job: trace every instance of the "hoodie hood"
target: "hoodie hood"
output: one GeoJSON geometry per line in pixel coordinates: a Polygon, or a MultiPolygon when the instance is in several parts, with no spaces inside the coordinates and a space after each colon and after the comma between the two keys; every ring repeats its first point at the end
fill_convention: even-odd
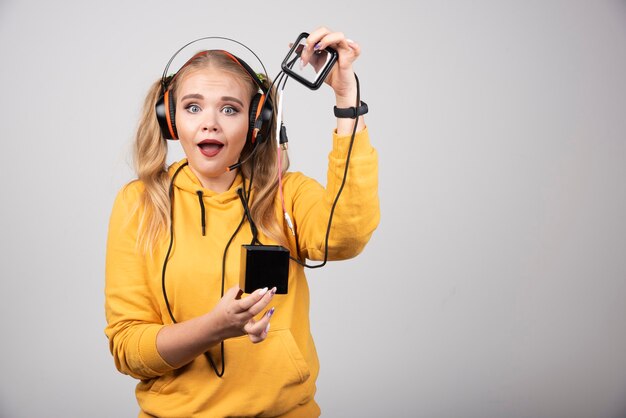
{"type": "Polygon", "coordinates": [[[213,201],[217,203],[226,203],[235,200],[240,200],[236,190],[243,186],[243,178],[239,171],[231,186],[226,192],[217,192],[203,187],[201,183],[189,166],[186,158],[182,160],[174,163],[168,168],[169,177],[173,177],[175,173],[180,167],[185,165],[174,179],[174,186],[181,190],[198,196],[209,197],[213,201]]]}
{"type": "Polygon", "coordinates": [[[230,188],[226,191],[219,193],[204,187],[188,165],[187,159],[184,159],[171,165],[168,170],[169,175],[173,180],[173,186],[181,192],[183,200],[188,200],[183,196],[188,196],[195,200],[199,207],[199,220],[202,235],[206,236],[206,215],[205,198],[207,203],[210,207],[221,208],[224,210],[236,200],[241,200],[242,206],[244,202],[239,194],[244,184],[242,175],[238,172],[230,188]]]}

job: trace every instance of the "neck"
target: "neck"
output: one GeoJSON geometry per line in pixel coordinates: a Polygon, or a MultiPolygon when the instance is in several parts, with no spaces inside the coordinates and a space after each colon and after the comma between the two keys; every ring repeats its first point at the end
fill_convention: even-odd
{"type": "Polygon", "coordinates": [[[217,193],[221,193],[226,191],[230,189],[238,174],[238,169],[228,171],[221,175],[217,177],[208,177],[202,176],[202,174],[198,172],[190,165],[189,167],[198,179],[204,188],[212,191],[217,193]]]}

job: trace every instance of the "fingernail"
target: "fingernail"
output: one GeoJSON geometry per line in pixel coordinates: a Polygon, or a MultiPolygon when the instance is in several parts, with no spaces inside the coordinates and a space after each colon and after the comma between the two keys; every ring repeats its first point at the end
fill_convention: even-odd
{"type": "Polygon", "coordinates": [[[350,39],[346,39],[346,42],[350,44],[354,44],[354,41],[350,39]]]}
{"type": "Polygon", "coordinates": [[[270,329],[270,325],[272,324],[268,323],[266,329],[265,328],[265,333],[268,333],[270,329]]]}
{"type": "Polygon", "coordinates": [[[272,296],[276,293],[277,289],[278,288],[274,287],[271,289],[271,292],[272,296]]]}
{"type": "Polygon", "coordinates": [[[317,50],[321,48],[321,46],[319,42],[314,45],[314,50],[317,50]]]}
{"type": "Polygon", "coordinates": [[[274,313],[275,309],[275,307],[273,307],[268,311],[267,316],[269,318],[271,318],[274,313]]]}
{"type": "Polygon", "coordinates": [[[267,294],[268,288],[266,287],[262,289],[261,289],[259,293],[260,296],[261,294],[261,296],[265,294],[266,292],[267,294]]]}

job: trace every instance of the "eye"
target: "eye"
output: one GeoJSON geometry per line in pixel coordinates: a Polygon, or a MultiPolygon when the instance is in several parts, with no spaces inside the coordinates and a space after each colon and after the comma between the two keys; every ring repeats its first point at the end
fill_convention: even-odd
{"type": "Polygon", "coordinates": [[[201,109],[198,105],[194,104],[190,104],[185,107],[185,108],[188,112],[193,113],[198,113],[202,110],[201,109]]]}
{"type": "Polygon", "coordinates": [[[227,115],[233,115],[238,113],[239,111],[239,110],[232,106],[225,106],[222,110],[223,113],[227,115]]]}

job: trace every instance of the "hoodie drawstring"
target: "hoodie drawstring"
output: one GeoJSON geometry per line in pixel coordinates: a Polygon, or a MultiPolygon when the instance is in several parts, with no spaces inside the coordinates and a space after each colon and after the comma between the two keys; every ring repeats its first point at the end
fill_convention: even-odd
{"type": "Polygon", "coordinates": [[[197,193],[201,210],[201,219],[202,231],[202,235],[205,236],[206,229],[205,212],[205,207],[203,201],[203,194],[202,190],[199,190],[195,193],[197,193]]]}

